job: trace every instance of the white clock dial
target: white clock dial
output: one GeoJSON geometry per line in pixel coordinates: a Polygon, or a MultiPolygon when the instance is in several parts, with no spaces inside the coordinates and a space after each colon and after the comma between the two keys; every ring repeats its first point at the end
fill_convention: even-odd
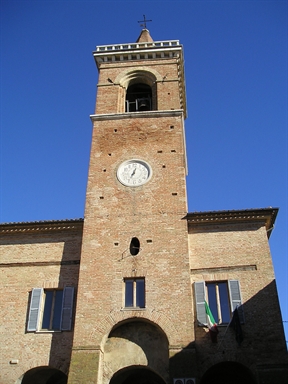
{"type": "Polygon", "coordinates": [[[124,162],[118,167],[117,174],[118,179],[123,185],[128,186],[135,187],[140,186],[146,183],[150,179],[152,174],[152,170],[148,163],[144,161],[136,159],[132,159],[124,162]]]}

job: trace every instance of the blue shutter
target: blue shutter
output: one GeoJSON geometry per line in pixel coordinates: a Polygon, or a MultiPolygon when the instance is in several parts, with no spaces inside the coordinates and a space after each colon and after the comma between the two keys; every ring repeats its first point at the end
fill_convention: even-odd
{"type": "Polygon", "coordinates": [[[43,296],[43,289],[41,288],[35,288],[32,290],[31,299],[29,313],[28,323],[27,327],[27,331],[35,331],[37,330],[39,314],[40,312],[41,300],[43,296]]]}
{"type": "Polygon", "coordinates": [[[244,314],[241,297],[240,289],[240,285],[238,280],[229,280],[228,282],[230,301],[232,311],[234,311],[236,307],[238,307],[238,311],[239,317],[241,323],[244,323],[244,314]]]}
{"type": "Polygon", "coordinates": [[[72,318],[73,303],[74,291],[74,287],[65,287],[64,289],[63,296],[62,309],[61,330],[68,331],[66,330],[71,330],[72,318]]]}
{"type": "Polygon", "coordinates": [[[207,319],[205,307],[205,282],[196,282],[194,283],[195,289],[196,309],[197,315],[198,325],[207,325],[207,319]]]}

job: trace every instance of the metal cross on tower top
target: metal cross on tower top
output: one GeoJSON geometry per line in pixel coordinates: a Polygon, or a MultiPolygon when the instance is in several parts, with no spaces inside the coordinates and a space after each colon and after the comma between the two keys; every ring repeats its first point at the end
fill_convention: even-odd
{"type": "Polygon", "coordinates": [[[146,16],[144,14],[143,16],[144,20],[140,21],[137,22],[140,23],[144,23],[139,25],[142,27],[144,27],[144,29],[148,29],[146,27],[146,23],[148,22],[152,22],[152,20],[146,20],[146,16]]]}

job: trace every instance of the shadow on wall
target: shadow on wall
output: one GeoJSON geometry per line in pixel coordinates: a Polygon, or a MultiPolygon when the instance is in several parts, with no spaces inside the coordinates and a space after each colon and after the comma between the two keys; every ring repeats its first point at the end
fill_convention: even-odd
{"type": "MultiPolygon", "coordinates": [[[[78,251],[79,257],[78,261],[71,257],[71,245],[67,241],[64,247],[58,283],[59,288],[70,287],[74,287],[74,293],[72,305],[71,318],[71,325],[70,330],[57,333],[58,332],[53,333],[51,343],[49,365],[60,370],[68,375],[68,372],[71,358],[73,341],[75,313],[76,311],[76,299],[79,276],[80,253],[81,251],[80,246],[78,251]]],[[[73,251],[77,251],[74,248],[73,246],[73,251]]],[[[77,252],[75,252],[76,256],[77,252]]]]}
{"type": "Polygon", "coordinates": [[[249,300],[242,305],[244,313],[244,323],[241,324],[242,342],[238,332],[228,325],[218,326],[217,343],[213,343],[207,328],[198,325],[197,320],[195,323],[195,345],[197,357],[197,365],[198,375],[201,379],[200,384],[206,384],[211,383],[213,378],[213,384],[229,384],[232,382],[236,384],[245,382],[246,384],[265,383],[270,384],[275,383],[280,384],[284,384],[288,382],[288,358],[280,309],[278,299],[275,279],[271,283],[261,290],[249,300]]]}

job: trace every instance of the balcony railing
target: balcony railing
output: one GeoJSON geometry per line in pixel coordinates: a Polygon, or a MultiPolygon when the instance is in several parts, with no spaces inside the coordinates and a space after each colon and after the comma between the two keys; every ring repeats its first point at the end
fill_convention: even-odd
{"type": "Polygon", "coordinates": [[[113,45],[97,46],[96,48],[96,52],[107,52],[116,51],[131,50],[147,48],[167,48],[172,47],[179,46],[179,40],[174,40],[172,41],[148,42],[135,43],[127,44],[119,44],[113,45]]]}

